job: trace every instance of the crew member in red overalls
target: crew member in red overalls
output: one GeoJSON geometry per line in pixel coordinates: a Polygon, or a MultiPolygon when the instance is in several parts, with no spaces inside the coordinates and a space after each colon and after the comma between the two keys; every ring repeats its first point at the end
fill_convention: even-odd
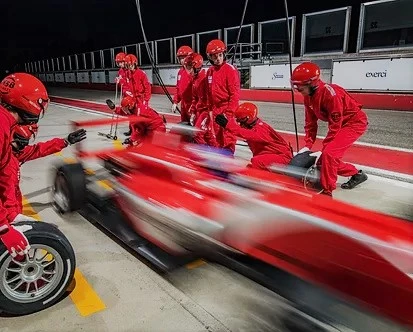
{"type": "MultiPolygon", "coordinates": [[[[151,85],[145,72],[138,68],[138,60],[136,56],[132,54],[128,54],[125,58],[125,63],[128,70],[128,77],[127,81],[128,86],[126,91],[125,96],[129,96],[135,99],[137,107],[143,111],[145,109],[149,106],[149,101],[151,97],[151,85]]],[[[128,132],[124,133],[125,136],[130,136],[132,132],[131,127],[130,127],[128,132]]]]}
{"type": "Polygon", "coordinates": [[[125,60],[126,54],[122,52],[121,52],[116,55],[115,60],[116,65],[119,67],[118,75],[115,79],[115,83],[119,85],[122,90],[123,95],[127,89],[125,89],[127,81],[127,71],[125,63],[125,60]]]}
{"type": "Polygon", "coordinates": [[[121,103],[121,107],[116,109],[115,113],[122,115],[129,115],[140,116],[147,119],[146,121],[138,122],[132,122],[131,124],[132,132],[130,137],[124,141],[124,144],[128,144],[130,146],[136,146],[142,143],[145,139],[150,139],[155,131],[166,132],[165,121],[163,117],[150,107],[146,107],[141,104],[138,104],[134,98],[129,96],[127,96],[122,99],[121,103]]]}
{"type": "Polygon", "coordinates": [[[23,163],[33,160],[48,156],[54,153],[59,152],[70,145],[71,145],[86,139],[86,131],[82,128],[71,133],[65,138],[54,138],[44,142],[40,142],[36,144],[29,145],[30,139],[36,136],[38,129],[37,123],[32,125],[16,125],[13,131],[13,139],[11,143],[13,154],[8,167],[9,169],[9,182],[14,188],[14,190],[10,190],[4,203],[4,206],[8,211],[10,218],[12,218],[14,222],[31,220],[31,218],[22,214],[23,213],[22,196],[20,188],[20,168],[23,163]]]}
{"type": "MultiPolygon", "coordinates": [[[[232,65],[226,62],[225,58],[226,46],[223,41],[216,39],[211,41],[207,44],[206,51],[209,60],[212,65],[207,71],[208,91],[208,100],[210,115],[215,118],[219,114],[225,114],[228,119],[232,117],[239,104],[240,88],[240,78],[238,70],[232,65]]],[[[235,152],[236,138],[234,134],[227,130],[221,127],[213,121],[212,123],[213,133],[216,137],[219,147],[228,149],[233,153],[235,152]]]]}
{"type": "Polygon", "coordinates": [[[47,108],[49,103],[49,99],[47,91],[43,83],[38,79],[32,75],[25,73],[17,73],[6,76],[1,82],[0,87],[1,104],[0,107],[0,239],[8,251],[13,257],[26,254],[31,247],[24,233],[24,229],[13,225],[15,216],[11,215],[5,205],[9,196],[14,197],[15,186],[10,180],[13,173],[12,163],[13,153],[11,143],[13,139],[13,130],[19,124],[36,124],[41,116],[47,108]]]}
{"type": "Polygon", "coordinates": [[[291,82],[295,90],[299,91],[304,96],[305,116],[305,147],[301,149],[298,153],[309,151],[312,147],[316,139],[319,119],[328,123],[328,131],[327,135],[323,141],[322,153],[320,158],[321,170],[320,179],[324,194],[332,196],[332,192],[336,189],[336,184],[338,175],[347,177],[351,177],[348,182],[342,184],[340,188],[347,189],[351,189],[367,180],[367,176],[363,171],[359,171],[354,165],[341,161],[345,152],[367,129],[368,125],[368,121],[366,113],[362,111],[362,105],[357,102],[345,89],[338,85],[334,84],[327,84],[320,79],[320,69],[316,64],[309,62],[304,62],[295,68],[292,75],[291,82]]]}
{"type": "Polygon", "coordinates": [[[232,117],[229,119],[223,114],[217,115],[215,121],[221,126],[235,135],[245,139],[253,155],[249,167],[260,169],[267,169],[272,165],[285,165],[289,164],[293,156],[293,152],[291,147],[270,125],[258,118],[258,109],[255,104],[248,102],[244,102],[238,106],[234,113],[236,121],[232,117]]]}
{"type": "Polygon", "coordinates": [[[188,46],[181,46],[177,51],[176,55],[178,60],[182,67],[179,70],[177,75],[176,92],[173,98],[173,103],[171,108],[172,112],[176,113],[178,103],[180,103],[181,122],[190,122],[189,108],[190,108],[192,100],[192,76],[188,74],[184,67],[184,61],[187,56],[193,53],[192,48],[188,46]]]}
{"type": "Polygon", "coordinates": [[[194,136],[194,141],[199,144],[205,144],[216,147],[218,146],[212,127],[214,121],[209,110],[208,103],[208,98],[207,91],[208,85],[206,73],[207,73],[207,69],[203,69],[203,57],[197,53],[193,53],[185,58],[184,63],[185,68],[189,74],[193,77],[192,90],[192,100],[190,110],[189,108],[191,126],[192,125],[201,130],[201,131],[194,136]]]}

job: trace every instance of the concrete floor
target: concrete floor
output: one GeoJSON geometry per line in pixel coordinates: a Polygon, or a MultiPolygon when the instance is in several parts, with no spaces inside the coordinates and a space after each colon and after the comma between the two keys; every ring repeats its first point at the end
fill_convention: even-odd
{"type": "MultiPolygon", "coordinates": [[[[22,166],[21,185],[23,193],[42,220],[57,224],[73,245],[77,258],[77,267],[107,308],[85,317],[80,315],[74,301],[69,297],[47,310],[22,318],[0,318],[0,332],[22,331],[144,331],[284,331],[279,321],[283,305],[283,301],[265,288],[225,268],[209,263],[184,267],[166,276],[159,275],[76,213],[63,218],[55,213],[50,204],[50,196],[46,189],[51,183],[49,170],[52,164],[62,158],[72,156],[73,147],[69,147],[60,154],[33,161],[22,166]]],[[[403,217],[412,218],[413,185],[392,180],[371,176],[369,181],[351,192],[338,190],[335,199],[342,199],[368,208],[403,217]]],[[[64,137],[70,130],[68,125],[70,120],[88,119],[101,116],[72,110],[64,107],[51,105],[42,121],[36,142],[46,140],[57,136],[64,137]]],[[[102,130],[106,132],[108,128],[94,128],[89,130],[85,146],[90,148],[111,146],[112,141],[97,135],[97,131],[102,130]]],[[[383,331],[396,331],[382,326],[383,331]]],[[[96,164],[91,162],[90,167],[96,168],[96,164]]],[[[244,152],[244,156],[248,158],[248,153],[244,152]]],[[[381,329],[375,326],[377,332],[381,329]]],[[[106,98],[101,96],[99,100],[106,98]]]]}

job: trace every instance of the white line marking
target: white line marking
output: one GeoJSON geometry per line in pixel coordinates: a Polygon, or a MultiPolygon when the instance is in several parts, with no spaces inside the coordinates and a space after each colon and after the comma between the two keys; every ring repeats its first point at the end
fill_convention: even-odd
{"type": "MultiPolygon", "coordinates": [[[[411,153],[413,153],[413,149],[402,148],[398,147],[389,146],[376,144],[363,142],[355,142],[354,145],[357,145],[370,147],[384,149],[396,151],[411,153]]],[[[295,135],[295,132],[287,131],[276,129],[278,132],[283,133],[295,135]]],[[[316,137],[319,139],[323,139],[326,137],[317,135],[316,137]]],[[[306,135],[302,133],[298,133],[298,136],[304,136],[306,135]]]]}

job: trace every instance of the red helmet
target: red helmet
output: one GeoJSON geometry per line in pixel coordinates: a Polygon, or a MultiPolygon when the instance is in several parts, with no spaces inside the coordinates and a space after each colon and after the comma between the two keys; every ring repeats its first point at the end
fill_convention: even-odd
{"type": "Polygon", "coordinates": [[[193,53],[193,51],[191,47],[185,45],[178,48],[176,56],[179,57],[185,57],[193,53]]]}
{"type": "Polygon", "coordinates": [[[295,68],[292,74],[291,81],[292,85],[305,85],[317,82],[320,78],[320,70],[319,66],[314,63],[310,62],[303,62],[295,68]]]}
{"type": "Polygon", "coordinates": [[[135,64],[136,65],[138,64],[138,60],[136,56],[133,54],[127,54],[124,59],[124,60],[127,65],[131,65],[135,64]]]}
{"type": "Polygon", "coordinates": [[[203,65],[203,60],[204,62],[202,55],[201,55],[197,53],[192,53],[185,58],[184,62],[184,66],[196,69],[200,69],[203,65]]]}
{"type": "Polygon", "coordinates": [[[134,98],[130,96],[125,96],[121,101],[121,107],[124,108],[131,109],[135,107],[136,102],[134,98]]]}
{"type": "Polygon", "coordinates": [[[43,83],[34,76],[26,73],[16,73],[7,76],[0,82],[0,93],[2,102],[10,106],[12,110],[19,114],[22,122],[20,123],[29,124],[37,123],[42,113],[47,109],[49,101],[49,97],[46,89],[43,83]]]}
{"type": "Polygon", "coordinates": [[[207,44],[206,51],[207,54],[211,55],[225,52],[227,48],[226,47],[225,43],[221,40],[217,39],[213,39],[215,40],[212,40],[207,44]]]}
{"type": "Polygon", "coordinates": [[[124,62],[125,60],[126,54],[123,52],[119,52],[115,57],[115,62],[117,63],[124,62]]]}
{"type": "Polygon", "coordinates": [[[252,103],[248,102],[245,102],[240,104],[237,108],[234,113],[234,115],[238,122],[242,123],[240,124],[245,124],[250,125],[257,119],[258,113],[258,109],[256,105],[252,103]]]}

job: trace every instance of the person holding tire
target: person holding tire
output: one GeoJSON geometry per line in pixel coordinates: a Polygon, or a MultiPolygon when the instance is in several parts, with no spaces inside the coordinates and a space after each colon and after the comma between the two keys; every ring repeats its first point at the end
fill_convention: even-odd
{"type": "Polygon", "coordinates": [[[49,105],[49,97],[46,89],[42,82],[32,75],[25,73],[14,73],[4,78],[0,83],[0,93],[1,97],[0,114],[0,239],[3,243],[12,257],[26,254],[31,247],[22,229],[17,226],[13,226],[12,223],[15,216],[11,216],[8,210],[4,205],[9,195],[14,192],[15,186],[10,182],[11,171],[10,167],[13,157],[13,153],[11,145],[13,128],[19,124],[36,124],[49,105]]]}
{"type": "Polygon", "coordinates": [[[304,62],[295,68],[292,74],[291,81],[293,88],[304,96],[305,118],[305,146],[297,153],[309,152],[315,142],[318,126],[318,120],[328,122],[328,132],[322,143],[323,145],[319,162],[321,169],[320,179],[323,190],[322,194],[331,196],[336,187],[338,175],[350,177],[349,181],[340,186],[344,189],[352,189],[367,180],[367,176],[362,170],[358,170],[354,165],[343,162],[342,158],[348,148],[366,132],[368,125],[368,119],[360,104],[343,88],[336,84],[327,84],[320,79],[320,67],[314,63],[304,62]]]}

